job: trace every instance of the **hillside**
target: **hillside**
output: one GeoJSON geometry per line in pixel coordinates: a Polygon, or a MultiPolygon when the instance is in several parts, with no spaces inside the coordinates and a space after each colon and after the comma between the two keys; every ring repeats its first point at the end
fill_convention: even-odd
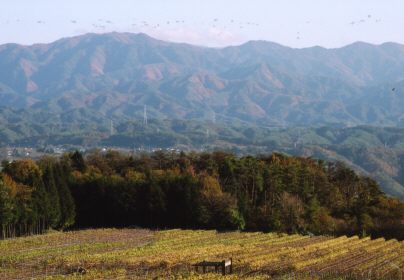
{"type": "Polygon", "coordinates": [[[239,46],[216,49],[159,41],[144,34],[111,33],[102,35],[92,34],[58,40],[54,43],[25,46],[10,44],[0,46],[0,106],[12,108],[30,108],[59,114],[80,108],[87,108],[108,116],[133,118],[142,116],[144,104],[148,106],[148,113],[151,118],[166,119],[196,119],[239,120],[268,125],[311,125],[344,124],[403,125],[404,89],[404,46],[392,43],[377,45],[357,43],[338,49],[326,49],[318,47],[295,49],[264,41],[252,41],[239,46]]]}
{"type": "Polygon", "coordinates": [[[0,273],[6,279],[32,279],[32,277],[44,279],[105,279],[184,279],[223,279],[221,275],[212,271],[207,274],[197,274],[191,264],[204,260],[219,261],[233,257],[234,274],[228,275],[225,279],[284,279],[291,276],[304,280],[322,279],[335,280],[347,277],[351,279],[369,279],[370,274],[376,279],[399,279],[404,264],[403,255],[404,243],[391,240],[362,238],[345,236],[337,238],[318,236],[311,237],[307,236],[257,232],[251,233],[205,231],[177,230],[154,231],[131,229],[103,229],[66,232],[54,232],[41,236],[26,237],[12,240],[0,241],[1,254],[0,273]]]}
{"type": "Polygon", "coordinates": [[[44,233],[49,229],[121,227],[174,228],[261,231],[325,234],[336,236],[353,235],[404,239],[404,203],[381,192],[378,184],[373,180],[355,172],[341,163],[328,163],[322,160],[287,156],[276,153],[264,156],[249,156],[238,157],[224,152],[204,153],[182,153],[158,151],[152,154],[126,154],[115,151],[95,151],[84,156],[78,152],[68,153],[59,157],[44,157],[36,161],[26,159],[2,162],[3,169],[0,173],[0,235],[4,238],[44,233]]]}
{"type": "Polygon", "coordinates": [[[57,116],[52,114],[29,110],[0,109],[0,146],[0,159],[12,159],[7,156],[7,151],[11,152],[13,147],[35,147],[39,151],[53,152],[54,147],[63,147],[69,150],[90,150],[97,147],[113,147],[138,152],[146,152],[159,149],[179,149],[185,151],[205,151],[224,150],[238,155],[257,154],[267,154],[276,151],[292,155],[319,158],[331,161],[343,161],[357,172],[376,179],[385,193],[404,199],[404,128],[359,126],[355,127],[328,127],[306,128],[302,127],[282,128],[271,128],[236,122],[220,123],[192,120],[161,120],[149,119],[148,126],[144,126],[141,120],[122,120],[118,118],[113,119],[113,136],[110,130],[111,120],[94,110],[82,109],[73,110],[57,116]]]}

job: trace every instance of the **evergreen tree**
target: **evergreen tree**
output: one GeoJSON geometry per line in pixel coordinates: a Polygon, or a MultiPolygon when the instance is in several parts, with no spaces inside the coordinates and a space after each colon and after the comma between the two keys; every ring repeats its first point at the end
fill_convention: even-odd
{"type": "Polygon", "coordinates": [[[33,188],[32,197],[33,211],[34,209],[33,216],[33,229],[34,233],[41,233],[45,231],[45,230],[49,228],[49,224],[50,214],[52,211],[50,202],[48,194],[46,191],[42,178],[37,174],[33,179],[33,188]]]}
{"type": "Polygon", "coordinates": [[[0,177],[0,235],[3,239],[9,236],[9,229],[8,231],[9,225],[13,222],[14,206],[15,208],[14,202],[11,196],[11,192],[9,188],[5,185],[2,179],[0,177]]]}
{"type": "Polygon", "coordinates": [[[54,167],[52,161],[45,164],[43,172],[43,179],[46,191],[47,191],[49,203],[49,207],[47,217],[48,215],[48,222],[49,226],[53,228],[57,227],[60,223],[61,215],[61,211],[59,194],[57,189],[55,180],[54,175],[54,167]]]}
{"type": "Polygon", "coordinates": [[[150,178],[149,183],[147,187],[146,197],[147,201],[147,210],[149,219],[148,222],[149,226],[160,225],[160,226],[164,225],[164,219],[166,207],[165,200],[165,196],[160,186],[154,178],[150,178]]]}
{"type": "Polygon", "coordinates": [[[68,186],[68,174],[65,174],[69,171],[66,166],[60,163],[55,166],[54,175],[55,173],[55,181],[57,188],[60,206],[60,213],[61,217],[60,218],[59,227],[63,229],[69,227],[73,225],[75,221],[76,213],[75,209],[76,209],[74,201],[72,195],[68,186]]]}
{"type": "Polygon", "coordinates": [[[75,151],[74,153],[70,154],[71,164],[72,168],[76,170],[81,172],[85,172],[86,168],[86,165],[84,159],[82,155],[79,151],[75,151]]]}

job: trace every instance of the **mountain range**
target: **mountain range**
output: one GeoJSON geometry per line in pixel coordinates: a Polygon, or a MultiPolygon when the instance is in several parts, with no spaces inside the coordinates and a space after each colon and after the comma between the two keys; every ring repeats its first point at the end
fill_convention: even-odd
{"type": "Polygon", "coordinates": [[[327,49],[319,47],[296,49],[265,41],[251,41],[242,45],[223,48],[211,48],[161,41],[142,34],[120,33],[88,34],[76,37],[62,39],[52,43],[27,46],[8,44],[0,45],[0,106],[9,108],[51,112],[58,114],[82,108],[93,110],[108,117],[137,118],[142,117],[145,104],[149,118],[164,119],[188,119],[247,122],[265,126],[322,125],[404,125],[404,45],[392,43],[373,45],[360,42],[336,49],[327,49]]]}
{"type": "MultiPolygon", "coordinates": [[[[106,34],[90,34],[62,39],[52,43],[27,46],[8,44],[0,45],[0,147],[28,146],[46,150],[51,146],[65,145],[68,149],[100,147],[150,148],[154,147],[209,151],[219,149],[239,154],[260,154],[276,151],[293,155],[343,161],[358,172],[376,179],[387,194],[404,199],[404,61],[404,45],[393,43],[375,45],[359,42],[335,50],[316,47],[296,49],[265,41],[251,41],[239,46],[213,48],[166,42],[152,38],[144,34],[110,33],[106,34]],[[143,114],[147,106],[148,126],[143,126],[143,114]]],[[[8,153],[0,149],[0,157],[8,153]]]]}

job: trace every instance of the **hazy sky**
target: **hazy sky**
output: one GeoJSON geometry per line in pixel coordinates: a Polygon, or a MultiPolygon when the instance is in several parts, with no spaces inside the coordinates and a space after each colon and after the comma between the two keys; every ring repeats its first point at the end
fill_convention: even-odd
{"type": "Polygon", "coordinates": [[[100,33],[113,31],[140,32],[165,40],[211,46],[222,46],[239,44],[249,40],[268,40],[295,47],[304,47],[316,45],[327,47],[337,47],[357,41],[364,41],[377,44],[389,41],[404,43],[404,0],[0,0],[0,44],[10,42],[28,44],[53,41],[62,37],[68,37],[90,32],[100,33]]]}

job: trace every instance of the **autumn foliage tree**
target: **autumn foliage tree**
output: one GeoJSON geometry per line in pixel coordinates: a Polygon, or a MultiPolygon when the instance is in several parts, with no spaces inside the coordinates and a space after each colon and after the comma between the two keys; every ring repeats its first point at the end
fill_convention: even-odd
{"type": "Polygon", "coordinates": [[[404,205],[400,200],[388,197],[380,191],[378,184],[372,179],[359,175],[341,163],[330,163],[309,158],[291,157],[276,153],[270,155],[238,157],[224,152],[206,153],[180,153],[159,151],[153,154],[126,155],[115,151],[95,151],[84,156],[78,152],[66,154],[59,158],[44,158],[38,161],[22,160],[3,164],[0,183],[0,228],[2,237],[39,233],[51,228],[62,229],[72,227],[118,227],[137,226],[153,228],[213,228],[221,230],[231,230],[238,229],[323,234],[355,234],[403,238],[404,205]]]}

